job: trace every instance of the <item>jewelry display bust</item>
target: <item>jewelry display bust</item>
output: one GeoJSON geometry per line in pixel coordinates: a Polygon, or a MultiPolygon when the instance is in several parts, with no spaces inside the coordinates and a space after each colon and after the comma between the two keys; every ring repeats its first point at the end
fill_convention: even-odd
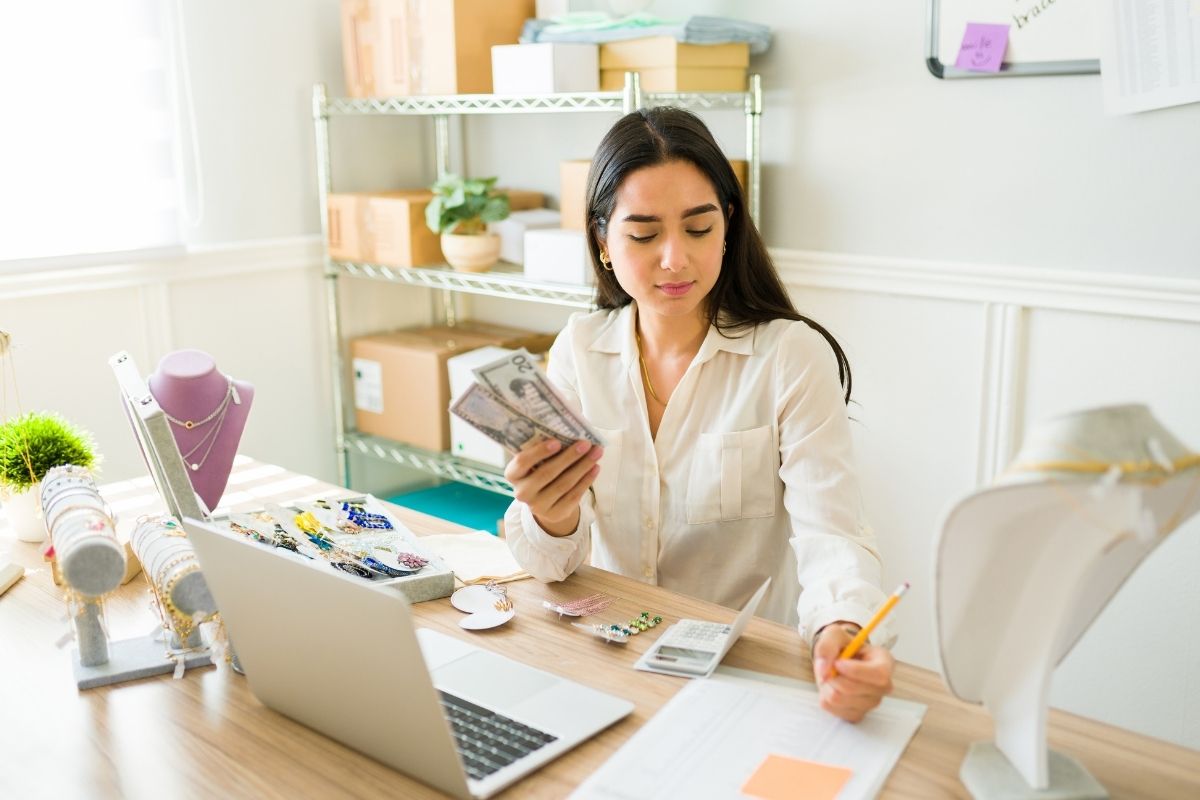
{"type": "Polygon", "coordinates": [[[224,493],[254,394],[253,385],[242,381],[236,381],[218,370],[212,357],[199,350],[182,350],[165,355],[148,379],[149,389],[168,419],[176,442],[188,468],[193,488],[209,509],[215,509],[224,493]]]}

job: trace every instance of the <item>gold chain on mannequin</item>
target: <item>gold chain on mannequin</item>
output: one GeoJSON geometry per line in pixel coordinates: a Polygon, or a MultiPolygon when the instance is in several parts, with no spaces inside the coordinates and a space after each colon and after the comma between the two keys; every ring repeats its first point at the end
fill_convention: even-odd
{"type": "Polygon", "coordinates": [[[164,414],[170,422],[188,430],[204,425],[212,421],[226,409],[236,393],[233,383],[232,378],[227,377],[227,386],[226,391],[222,399],[216,408],[208,415],[204,418],[198,421],[178,419],[163,409],[164,414]]]}

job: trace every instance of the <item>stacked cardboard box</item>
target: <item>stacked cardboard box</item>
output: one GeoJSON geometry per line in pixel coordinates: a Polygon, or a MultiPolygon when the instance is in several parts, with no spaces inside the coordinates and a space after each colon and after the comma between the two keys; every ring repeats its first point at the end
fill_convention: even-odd
{"type": "Polygon", "coordinates": [[[639,72],[642,91],[653,92],[711,92],[742,91],[746,90],[749,61],[749,45],[745,43],[706,45],[683,44],[670,37],[651,37],[607,43],[600,46],[600,87],[602,91],[620,90],[624,84],[624,73],[630,71],[639,72]]]}
{"type": "Polygon", "coordinates": [[[487,93],[492,91],[492,67],[490,47],[501,44],[516,44],[524,21],[535,14],[535,0],[342,0],[343,55],[348,94],[353,97],[379,97],[435,94],[487,93]]]}
{"type": "MultiPolygon", "coordinates": [[[[428,228],[425,221],[425,210],[434,195],[428,190],[399,190],[401,191],[329,194],[327,202],[329,256],[335,260],[404,267],[437,264],[443,261],[439,236],[428,228]]],[[[544,207],[544,195],[538,192],[514,189],[502,189],[508,194],[512,210],[538,209],[544,207]]]]}

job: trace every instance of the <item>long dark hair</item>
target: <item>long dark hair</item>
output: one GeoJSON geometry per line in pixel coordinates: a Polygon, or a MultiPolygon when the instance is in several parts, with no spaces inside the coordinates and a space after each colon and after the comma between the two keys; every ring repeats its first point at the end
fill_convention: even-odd
{"type": "Polygon", "coordinates": [[[749,215],[743,192],[730,164],[705,124],[695,115],[680,108],[658,107],[635,111],[623,117],[609,131],[599,145],[589,171],[586,200],[588,246],[596,279],[596,305],[603,309],[621,308],[632,301],[610,270],[602,268],[599,259],[600,239],[606,239],[618,188],[627,176],[638,169],[674,161],[688,161],[705,174],[715,189],[722,209],[728,212],[725,253],[720,274],[708,297],[707,310],[710,325],[716,325],[724,336],[733,331],[744,335],[757,324],[781,318],[804,322],[824,337],[835,353],[846,402],[850,401],[852,378],[847,356],[834,337],[821,325],[799,313],[790,300],[757,229],[749,215]]]}

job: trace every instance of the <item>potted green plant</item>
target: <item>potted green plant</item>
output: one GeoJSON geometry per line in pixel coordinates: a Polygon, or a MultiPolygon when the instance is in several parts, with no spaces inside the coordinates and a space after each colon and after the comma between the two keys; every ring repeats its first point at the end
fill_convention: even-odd
{"type": "Polygon", "coordinates": [[[502,220],[509,215],[510,205],[508,195],[494,188],[496,178],[469,179],[449,174],[442,177],[431,187],[435,196],[426,209],[426,223],[431,230],[441,235],[441,245],[444,257],[452,267],[460,271],[479,272],[487,270],[498,261],[500,249],[500,237],[488,231],[487,223],[502,220]]]}
{"type": "Polygon", "coordinates": [[[0,495],[11,526],[21,541],[39,542],[46,538],[46,530],[40,509],[40,482],[47,472],[54,467],[69,464],[90,468],[96,463],[95,447],[90,434],[72,425],[56,414],[31,412],[0,423],[0,495]]]}

